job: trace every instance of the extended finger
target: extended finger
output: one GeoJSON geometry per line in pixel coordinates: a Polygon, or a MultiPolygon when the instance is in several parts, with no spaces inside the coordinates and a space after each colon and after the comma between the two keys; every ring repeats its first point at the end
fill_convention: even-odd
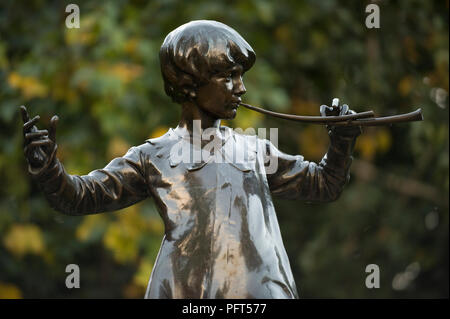
{"type": "Polygon", "coordinates": [[[349,110],[349,108],[347,104],[345,104],[341,106],[340,115],[346,115],[349,110]]]}
{"type": "Polygon", "coordinates": [[[320,108],[320,113],[322,116],[326,116],[326,113],[325,112],[328,107],[329,106],[324,105],[321,105],[320,108]]]}
{"type": "Polygon", "coordinates": [[[24,132],[26,132],[30,130],[30,128],[31,128],[37,123],[40,118],[40,117],[41,116],[37,115],[31,120],[26,122],[23,127],[24,132]]]}
{"type": "Polygon", "coordinates": [[[42,147],[52,147],[54,144],[50,139],[46,138],[47,139],[32,142],[24,147],[24,153],[27,154],[31,153],[33,151],[37,148],[42,147]]]}
{"type": "Polygon", "coordinates": [[[56,127],[59,120],[59,117],[56,115],[54,115],[51,120],[49,132],[49,138],[54,142],[56,142],[56,127]]]}
{"type": "Polygon", "coordinates": [[[46,135],[48,135],[48,131],[46,130],[41,130],[34,132],[25,134],[25,139],[28,140],[32,139],[46,135]]]}
{"type": "Polygon", "coordinates": [[[54,143],[50,139],[46,138],[42,140],[33,141],[24,148],[33,148],[43,146],[52,146],[54,143]]]}
{"type": "Polygon", "coordinates": [[[20,110],[23,122],[25,123],[29,121],[29,116],[26,108],[23,104],[21,107],[20,105],[20,110]]]}
{"type": "Polygon", "coordinates": [[[339,105],[339,98],[333,98],[332,102],[332,106],[333,108],[337,108],[339,105]]]}

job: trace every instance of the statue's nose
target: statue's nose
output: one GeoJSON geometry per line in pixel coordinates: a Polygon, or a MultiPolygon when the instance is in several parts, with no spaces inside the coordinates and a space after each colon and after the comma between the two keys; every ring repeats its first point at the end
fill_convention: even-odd
{"type": "Polygon", "coordinates": [[[238,96],[240,96],[246,93],[246,89],[242,80],[242,78],[240,78],[236,84],[235,87],[234,94],[238,96]]]}

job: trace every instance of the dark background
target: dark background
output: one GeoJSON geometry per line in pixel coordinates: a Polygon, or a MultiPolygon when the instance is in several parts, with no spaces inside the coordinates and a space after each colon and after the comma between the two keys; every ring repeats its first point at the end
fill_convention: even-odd
{"type": "MultiPolygon", "coordinates": [[[[376,1],[380,9],[380,29],[369,29],[365,26],[367,1],[173,1],[79,1],[81,29],[68,29],[65,25],[67,1],[6,1],[0,5],[0,298],[142,298],[162,239],[163,226],[151,199],[118,212],[80,217],[65,216],[52,210],[27,174],[22,148],[21,121],[17,106],[26,104],[31,115],[41,115],[40,127],[48,127],[50,117],[57,113],[60,118],[57,134],[59,157],[70,174],[83,174],[104,166],[114,157],[123,155],[129,147],[159,135],[176,126],[181,110],[164,93],[157,52],[164,38],[171,30],[193,19],[215,19],[233,27],[251,44],[257,55],[256,65],[244,76],[247,91],[243,101],[282,112],[317,116],[320,104],[330,104],[333,97],[338,97],[356,111],[374,110],[378,116],[410,112],[421,106],[426,121],[389,127],[367,128],[358,140],[350,183],[337,202],[311,205],[295,201],[275,200],[282,233],[300,295],[304,298],[440,298],[449,296],[449,229],[448,112],[449,100],[448,1],[376,1]],[[65,266],[74,263],[81,268],[81,289],[65,288],[65,266]],[[379,289],[368,289],[365,285],[367,264],[378,264],[381,276],[379,289]]],[[[325,128],[273,119],[240,108],[236,120],[223,123],[232,127],[279,127],[279,149],[287,153],[304,155],[307,160],[319,161],[326,151],[328,140],[325,128]]]]}

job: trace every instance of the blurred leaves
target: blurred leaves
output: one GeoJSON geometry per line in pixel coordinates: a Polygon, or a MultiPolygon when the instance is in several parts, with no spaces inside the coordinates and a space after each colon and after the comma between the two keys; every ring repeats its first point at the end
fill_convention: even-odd
{"type": "Polygon", "coordinates": [[[28,253],[36,254],[40,254],[45,250],[45,246],[42,233],[40,229],[35,225],[25,224],[14,224],[10,229],[5,235],[3,239],[3,243],[6,249],[7,249],[16,256],[21,257],[28,253]]]}
{"type": "Polygon", "coordinates": [[[19,288],[16,286],[12,284],[8,284],[0,282],[0,299],[18,299],[22,298],[22,294],[19,288]]]}
{"type": "Polygon", "coordinates": [[[21,76],[15,72],[11,72],[8,77],[8,82],[11,87],[14,88],[20,89],[22,94],[23,94],[24,98],[29,99],[35,97],[45,97],[47,94],[47,88],[35,78],[30,76],[21,76]]]}
{"type": "Polygon", "coordinates": [[[389,129],[383,128],[371,129],[373,128],[366,128],[363,135],[358,138],[355,147],[355,151],[358,151],[361,157],[367,160],[373,160],[376,154],[383,154],[387,152],[390,148],[392,143],[392,138],[389,129]]]}

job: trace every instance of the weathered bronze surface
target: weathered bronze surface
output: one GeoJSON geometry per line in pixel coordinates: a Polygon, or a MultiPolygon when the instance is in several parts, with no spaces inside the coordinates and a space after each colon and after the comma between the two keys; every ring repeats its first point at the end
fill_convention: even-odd
{"type": "MultiPolygon", "coordinates": [[[[36,180],[52,207],[65,214],[81,215],[118,210],[150,197],[154,200],[165,225],[165,233],[146,293],[145,298],[298,298],[297,291],[281,236],[271,196],[309,201],[327,202],[337,199],[348,179],[352,153],[356,138],[360,133],[360,127],[329,127],[330,145],[327,153],[319,164],[304,160],[300,155],[293,156],[282,153],[268,140],[239,134],[220,124],[220,119],[233,119],[245,91],[242,76],[255,62],[255,55],[249,44],[235,31],[226,25],[213,21],[193,21],[177,28],[167,36],[161,48],[160,57],[166,93],[182,106],[182,116],[178,126],[160,137],[131,148],[123,157],[113,159],[105,168],[96,170],[84,176],[69,175],[56,156],[56,116],[52,118],[49,131],[36,129],[38,116],[30,120],[24,106],[21,110],[24,122],[25,153],[29,166],[29,172],[36,180]],[[201,129],[212,129],[214,140],[219,142],[218,147],[211,152],[211,157],[197,161],[180,160],[171,153],[175,147],[180,146],[193,151],[198,147],[193,140],[193,120],[201,120],[201,129]],[[265,163],[277,163],[277,169],[269,173],[265,163]],[[229,159],[233,155],[243,155],[244,161],[229,159]]],[[[354,113],[346,107],[338,107],[322,115],[346,115],[354,113]]],[[[201,148],[210,141],[201,140],[201,148]]]]}

